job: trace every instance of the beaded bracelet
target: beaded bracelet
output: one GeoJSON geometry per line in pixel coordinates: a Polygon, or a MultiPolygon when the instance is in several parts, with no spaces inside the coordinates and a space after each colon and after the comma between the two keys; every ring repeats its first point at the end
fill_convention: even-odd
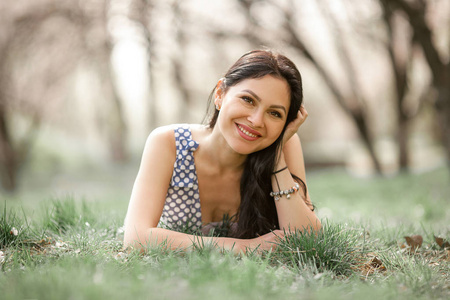
{"type": "Polygon", "coordinates": [[[283,191],[283,190],[276,192],[270,192],[270,196],[275,198],[273,199],[276,201],[277,201],[284,195],[286,195],[286,199],[290,199],[290,194],[297,192],[300,188],[299,184],[297,182],[292,188],[288,189],[283,191]]]}

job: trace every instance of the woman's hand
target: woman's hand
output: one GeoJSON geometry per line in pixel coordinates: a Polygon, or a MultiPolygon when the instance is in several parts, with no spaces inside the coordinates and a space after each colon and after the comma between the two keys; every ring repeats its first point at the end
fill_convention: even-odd
{"type": "Polygon", "coordinates": [[[245,252],[247,250],[253,250],[257,249],[258,252],[273,250],[277,247],[277,245],[284,236],[284,232],[281,230],[275,230],[273,231],[253,239],[245,240],[244,244],[241,246],[244,246],[240,249],[245,252]]]}
{"type": "Polygon", "coordinates": [[[303,104],[302,104],[297,114],[297,117],[287,125],[284,135],[282,145],[283,147],[289,139],[298,131],[299,127],[303,124],[306,119],[308,115],[308,113],[305,108],[303,104]]]}

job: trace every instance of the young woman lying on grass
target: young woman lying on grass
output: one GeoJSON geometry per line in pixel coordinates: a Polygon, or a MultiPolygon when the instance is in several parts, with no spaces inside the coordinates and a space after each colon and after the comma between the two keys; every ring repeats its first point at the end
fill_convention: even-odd
{"type": "Polygon", "coordinates": [[[243,55],[218,82],[210,97],[210,102],[214,99],[215,109],[208,125],[174,125],[157,128],[148,136],[139,172],[134,185],[125,222],[124,245],[138,248],[167,242],[170,247],[187,249],[198,243],[199,238],[186,232],[197,232],[208,235],[211,228],[229,229],[226,237],[202,237],[204,243],[211,242],[219,248],[229,249],[237,252],[258,248],[262,250],[272,248],[279,237],[292,230],[319,230],[321,225],[315,213],[306,188],[304,163],[301,145],[297,131],[308,115],[302,103],[303,97],[301,76],[294,63],[284,56],[270,51],[255,50],[243,55]]]}

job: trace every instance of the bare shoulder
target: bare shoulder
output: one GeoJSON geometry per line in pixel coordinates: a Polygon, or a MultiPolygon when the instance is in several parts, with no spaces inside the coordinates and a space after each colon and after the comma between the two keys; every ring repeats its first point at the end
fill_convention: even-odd
{"type": "Polygon", "coordinates": [[[147,140],[156,140],[160,142],[169,142],[174,139],[174,129],[177,125],[167,125],[165,126],[158,127],[154,129],[153,129],[151,133],[149,135],[147,140]]]}
{"type": "MultiPolygon", "coordinates": [[[[182,126],[186,124],[170,124],[172,125],[168,125],[155,128],[149,135],[147,139],[145,148],[146,150],[153,149],[153,151],[162,151],[166,154],[172,155],[176,152],[175,137],[175,129],[182,126]]],[[[199,124],[187,124],[188,125],[190,129],[193,136],[194,140],[201,139],[206,132],[206,126],[199,124]]]]}
{"type": "MultiPolygon", "coordinates": [[[[171,125],[162,126],[154,129],[150,134],[147,139],[145,150],[153,149],[153,151],[162,151],[166,154],[172,155],[176,153],[175,136],[175,129],[182,126],[187,124],[171,124],[171,125]]],[[[201,141],[208,131],[207,127],[203,125],[199,124],[188,124],[194,140],[201,141]]]]}
{"type": "Polygon", "coordinates": [[[147,138],[144,149],[143,157],[142,158],[144,161],[151,160],[152,157],[158,157],[159,160],[165,161],[169,163],[172,159],[175,160],[176,152],[174,129],[174,125],[169,125],[156,128],[151,132],[147,138]]]}

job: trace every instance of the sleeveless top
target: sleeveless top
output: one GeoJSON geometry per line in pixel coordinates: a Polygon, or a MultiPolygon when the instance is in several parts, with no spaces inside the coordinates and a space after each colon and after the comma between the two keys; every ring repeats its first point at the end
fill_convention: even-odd
{"type": "Polygon", "coordinates": [[[174,130],[176,149],[176,159],[163,210],[158,226],[161,227],[185,233],[200,233],[206,235],[234,236],[237,229],[237,223],[233,222],[233,218],[225,215],[223,221],[217,222],[213,222],[203,225],[201,211],[197,173],[195,165],[193,152],[197,150],[199,143],[193,140],[191,132],[188,124],[182,124],[177,126],[174,130]]]}
{"type": "Polygon", "coordinates": [[[176,159],[170,184],[167,192],[166,199],[158,227],[163,227],[182,232],[194,232],[202,228],[202,223],[197,175],[194,160],[193,152],[197,150],[199,144],[193,140],[189,126],[185,123],[174,129],[176,149],[176,159]]]}

